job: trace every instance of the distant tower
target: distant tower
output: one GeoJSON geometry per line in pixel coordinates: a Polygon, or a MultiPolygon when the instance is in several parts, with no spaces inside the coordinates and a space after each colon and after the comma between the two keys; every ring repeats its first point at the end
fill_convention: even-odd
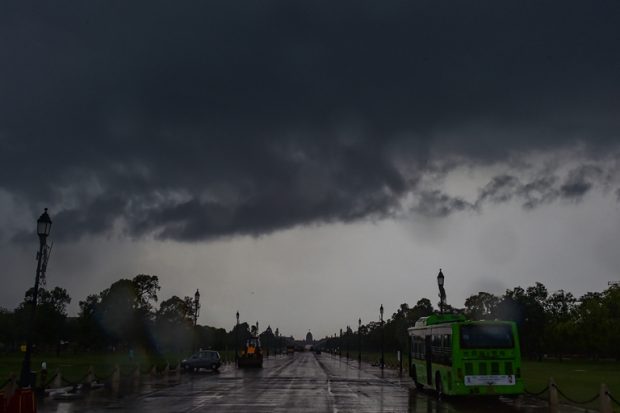
{"type": "Polygon", "coordinates": [[[309,331],[306,336],[306,343],[310,344],[313,343],[313,337],[310,331],[309,331]]]}

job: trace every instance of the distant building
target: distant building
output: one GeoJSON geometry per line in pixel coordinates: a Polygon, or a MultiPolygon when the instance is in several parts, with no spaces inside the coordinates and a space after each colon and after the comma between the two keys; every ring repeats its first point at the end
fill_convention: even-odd
{"type": "Polygon", "coordinates": [[[309,331],[306,336],[306,343],[308,344],[312,344],[314,342],[313,337],[310,331],[309,331]]]}

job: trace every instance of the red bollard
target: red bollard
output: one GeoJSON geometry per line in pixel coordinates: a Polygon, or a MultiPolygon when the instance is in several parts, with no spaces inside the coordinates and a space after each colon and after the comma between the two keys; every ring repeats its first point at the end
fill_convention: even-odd
{"type": "Polygon", "coordinates": [[[36,400],[35,395],[32,389],[17,389],[11,398],[6,406],[6,413],[36,413],[36,400]]]}

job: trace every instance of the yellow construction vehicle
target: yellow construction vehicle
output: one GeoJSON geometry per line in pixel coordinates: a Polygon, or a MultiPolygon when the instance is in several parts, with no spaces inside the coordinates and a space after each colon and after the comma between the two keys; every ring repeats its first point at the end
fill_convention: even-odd
{"type": "Polygon", "coordinates": [[[238,354],[237,363],[238,367],[242,368],[245,367],[262,367],[263,363],[263,355],[259,337],[251,337],[246,340],[244,347],[238,354]]]}

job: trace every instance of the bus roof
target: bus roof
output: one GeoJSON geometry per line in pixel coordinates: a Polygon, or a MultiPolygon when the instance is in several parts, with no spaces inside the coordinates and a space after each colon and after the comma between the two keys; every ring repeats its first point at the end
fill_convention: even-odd
{"type": "Polygon", "coordinates": [[[426,317],[422,317],[415,322],[415,327],[424,327],[437,324],[449,323],[458,322],[463,322],[467,321],[466,317],[461,314],[434,314],[426,317]]]}

